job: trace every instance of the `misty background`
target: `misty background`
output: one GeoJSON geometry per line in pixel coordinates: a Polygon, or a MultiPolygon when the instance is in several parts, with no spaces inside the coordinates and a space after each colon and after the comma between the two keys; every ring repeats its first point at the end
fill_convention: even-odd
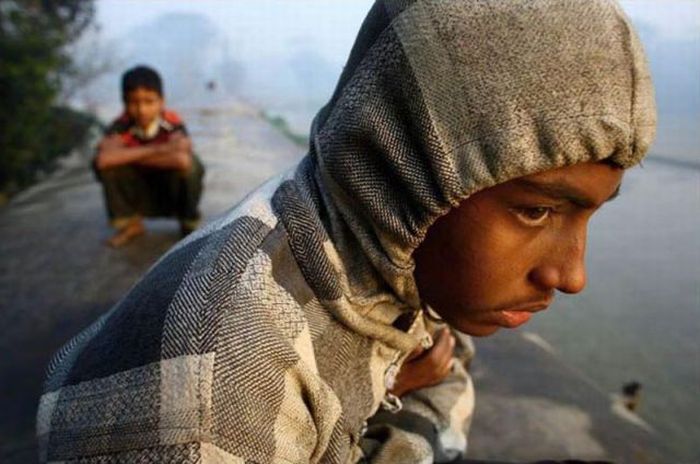
{"type": "MultiPolygon", "coordinates": [[[[372,2],[365,0],[323,2],[314,0],[242,0],[227,2],[220,0],[172,1],[98,0],[96,26],[88,31],[74,47],[74,55],[82,69],[100,70],[100,77],[70,93],[71,104],[93,111],[106,120],[111,119],[120,107],[118,84],[121,71],[140,62],[153,65],[164,75],[168,102],[173,107],[225,104],[226,99],[242,99],[268,111],[278,113],[287,118],[295,132],[307,134],[311,117],[330,96],[360,25],[372,2]],[[208,80],[217,83],[214,95],[204,88],[208,80]]],[[[689,162],[700,163],[700,132],[697,128],[700,117],[700,2],[693,0],[650,1],[629,0],[621,2],[635,24],[648,55],[656,88],[659,114],[659,128],[654,154],[689,162]]]]}

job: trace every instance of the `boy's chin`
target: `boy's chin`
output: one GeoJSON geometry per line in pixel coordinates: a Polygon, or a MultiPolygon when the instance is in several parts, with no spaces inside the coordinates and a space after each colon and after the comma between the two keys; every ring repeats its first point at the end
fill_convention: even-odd
{"type": "Polygon", "coordinates": [[[445,320],[452,328],[460,332],[471,336],[480,337],[484,337],[492,335],[503,327],[496,324],[465,320],[461,320],[453,321],[445,320]]]}
{"type": "Polygon", "coordinates": [[[137,124],[140,129],[145,131],[146,130],[150,127],[153,121],[154,120],[151,120],[147,122],[141,121],[137,121],[137,124]]]}

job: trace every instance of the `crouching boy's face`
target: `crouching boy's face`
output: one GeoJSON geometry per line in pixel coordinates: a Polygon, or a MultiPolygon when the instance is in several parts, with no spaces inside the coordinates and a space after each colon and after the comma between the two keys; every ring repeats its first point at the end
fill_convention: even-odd
{"type": "Polygon", "coordinates": [[[584,288],[586,281],[584,258],[588,220],[599,207],[617,194],[623,173],[622,169],[603,163],[583,163],[515,179],[478,192],[435,222],[428,231],[427,237],[414,254],[416,265],[415,275],[421,296],[448,323],[462,332],[478,336],[490,335],[502,327],[513,328],[526,323],[534,312],[545,309],[552,301],[555,289],[567,293],[578,293],[584,288]]]}
{"type": "Polygon", "coordinates": [[[138,87],[128,92],[124,97],[125,108],[128,115],[141,129],[147,129],[152,122],[160,115],[163,110],[164,104],[163,98],[160,93],[154,90],[142,87],[138,87]]]}

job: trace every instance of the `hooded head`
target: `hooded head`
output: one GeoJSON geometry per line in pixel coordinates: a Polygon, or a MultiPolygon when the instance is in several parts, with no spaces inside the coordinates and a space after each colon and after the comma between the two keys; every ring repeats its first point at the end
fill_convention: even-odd
{"type": "Polygon", "coordinates": [[[638,163],[646,153],[654,136],[655,114],[651,81],[640,43],[622,9],[611,0],[378,0],[366,17],[331,101],[318,113],[312,128],[311,156],[317,165],[317,182],[322,185],[329,208],[333,209],[359,248],[398,297],[412,307],[421,305],[414,275],[414,253],[433,223],[476,193],[517,178],[569,166],[604,160],[626,169],[638,163]]]}

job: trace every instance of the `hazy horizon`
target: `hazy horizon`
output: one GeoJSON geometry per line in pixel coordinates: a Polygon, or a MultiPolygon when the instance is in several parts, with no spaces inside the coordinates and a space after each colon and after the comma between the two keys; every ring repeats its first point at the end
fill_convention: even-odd
{"type": "MultiPolygon", "coordinates": [[[[323,2],[316,0],[241,0],[234,2],[219,0],[200,0],[196,2],[165,0],[98,0],[96,19],[100,30],[89,33],[76,48],[78,59],[87,64],[94,62],[96,54],[110,64],[111,70],[78,92],[72,100],[93,110],[104,119],[112,118],[119,107],[118,80],[122,70],[139,63],[148,63],[160,70],[165,77],[166,93],[171,106],[221,104],[229,98],[242,99],[265,110],[281,114],[288,119],[296,132],[304,133],[308,130],[310,119],[331,94],[361,23],[373,2],[365,0],[323,2]],[[204,87],[209,80],[217,83],[216,100],[207,95],[204,87]]],[[[700,124],[700,2],[689,0],[656,1],[648,0],[626,0],[621,2],[638,30],[648,55],[655,84],[659,116],[659,133],[653,152],[659,155],[700,163],[700,132],[694,128],[700,124]]]]}

